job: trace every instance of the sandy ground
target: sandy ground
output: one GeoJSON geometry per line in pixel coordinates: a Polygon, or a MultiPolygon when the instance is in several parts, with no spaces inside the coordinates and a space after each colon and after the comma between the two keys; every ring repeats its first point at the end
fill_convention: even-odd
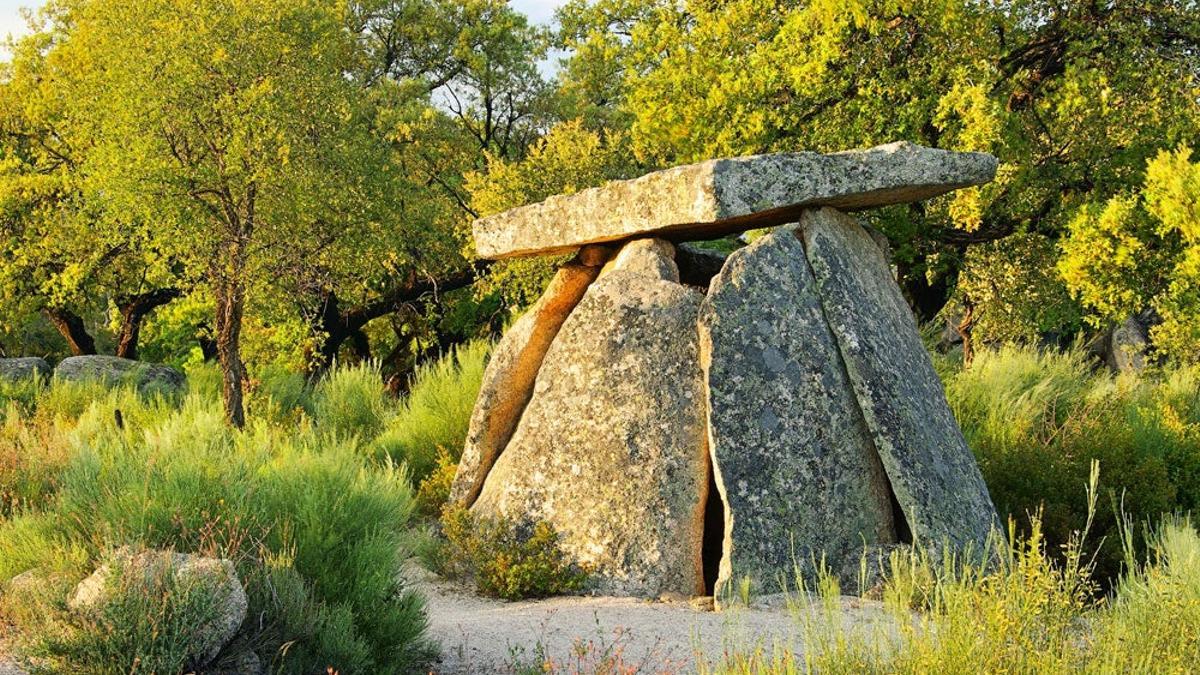
{"type": "MultiPolygon", "coordinates": [[[[818,612],[813,604],[789,610],[781,597],[765,599],[748,608],[729,609],[721,612],[706,611],[687,602],[654,602],[624,598],[566,597],[509,603],[472,596],[462,587],[428,576],[414,584],[427,598],[431,636],[442,644],[442,658],[434,672],[446,674],[475,673],[509,673],[521,668],[551,662],[556,672],[593,672],[599,665],[617,663],[624,667],[604,670],[611,672],[670,673],[695,671],[699,658],[709,663],[718,662],[729,646],[744,654],[760,645],[769,655],[775,647],[787,647],[799,655],[803,649],[800,624],[802,612],[818,612]]],[[[889,620],[879,604],[845,597],[836,611],[844,630],[870,635],[891,633],[889,620]]]]}

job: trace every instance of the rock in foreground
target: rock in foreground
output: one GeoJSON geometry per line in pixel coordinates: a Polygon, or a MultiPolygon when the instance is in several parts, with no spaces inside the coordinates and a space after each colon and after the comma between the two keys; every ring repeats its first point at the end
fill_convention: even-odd
{"type": "Polygon", "coordinates": [[[957,548],[972,546],[978,553],[999,521],[982,476],[948,405],[941,382],[933,368],[912,315],[876,242],[853,218],[830,208],[807,212],[800,219],[807,256],[819,289],[825,317],[838,343],[851,385],[912,536],[923,543],[945,542],[957,548]]]}
{"type": "Polygon", "coordinates": [[[783,227],[731,255],[720,274],[714,278],[701,313],[700,336],[709,407],[708,435],[717,479],[725,504],[725,549],[715,595],[722,599],[729,583],[750,579],[754,593],[779,591],[777,575],[796,566],[811,575],[822,556],[846,589],[854,589],[864,546],[895,543],[888,483],[856,402],[835,341],[824,318],[817,287],[795,227],[783,227]]]}
{"type": "Polygon", "coordinates": [[[123,549],[117,553],[112,563],[104,565],[78,584],[68,599],[68,607],[75,612],[88,612],[102,607],[112,596],[116,583],[150,583],[164,575],[170,575],[172,581],[188,591],[206,593],[216,609],[211,619],[202,625],[196,626],[192,636],[194,643],[188,646],[192,664],[202,666],[214,660],[223,648],[237,632],[246,616],[249,601],[230,561],[166,551],[146,551],[135,554],[123,549]]]}
{"type": "Polygon", "coordinates": [[[821,205],[854,210],[927,199],[962,187],[991,181],[998,166],[995,157],[982,153],[957,153],[900,142],[869,149],[823,155],[815,153],[785,153],[716,160],[659,171],[633,180],[621,181],[569,195],[559,196],[479,220],[472,227],[478,256],[491,259],[567,252],[588,244],[651,236],[677,241],[712,239],[736,232],[794,222],[803,208],[821,205]]]}

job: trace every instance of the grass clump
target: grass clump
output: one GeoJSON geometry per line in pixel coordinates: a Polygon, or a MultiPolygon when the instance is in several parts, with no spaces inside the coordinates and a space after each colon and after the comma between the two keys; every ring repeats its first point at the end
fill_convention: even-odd
{"type": "Polygon", "coordinates": [[[388,422],[387,427],[371,447],[376,455],[407,464],[415,480],[422,480],[437,468],[439,453],[446,451],[456,463],[466,439],[470,417],[480,387],[491,344],[485,341],[473,341],[457,349],[446,357],[418,367],[411,389],[396,415],[388,422]]]}
{"type": "Polygon", "coordinates": [[[365,363],[353,366],[336,368],[326,375],[315,387],[312,397],[313,414],[318,424],[336,434],[343,435],[355,435],[364,440],[373,439],[382,431],[395,404],[388,399],[376,365],[365,363]]]}
{"type": "Polygon", "coordinates": [[[511,600],[567,594],[582,590],[587,580],[587,571],[573,563],[560,548],[557,534],[548,523],[518,523],[508,518],[478,516],[458,505],[451,505],[444,511],[441,522],[445,543],[441,552],[440,571],[447,576],[471,580],[481,594],[511,600]]]}

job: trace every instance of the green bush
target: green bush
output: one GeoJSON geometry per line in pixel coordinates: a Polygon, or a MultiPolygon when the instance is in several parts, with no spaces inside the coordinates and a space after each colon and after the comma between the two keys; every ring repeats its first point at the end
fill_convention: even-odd
{"type": "MultiPolygon", "coordinates": [[[[397,574],[409,551],[413,492],[405,470],[365,459],[354,436],[340,437],[256,418],[244,432],[230,430],[224,423],[219,401],[193,392],[180,406],[118,390],[81,405],[72,394],[69,407],[56,404],[52,415],[40,404],[23,433],[41,434],[39,425],[60,424],[44,432],[64,438],[66,460],[46,473],[53,475],[52,494],[0,524],[0,584],[32,568],[51,576],[67,589],[88,574],[113,548],[121,545],[204,554],[233,560],[246,586],[255,620],[239,639],[253,645],[273,672],[323,672],[329,665],[342,672],[407,672],[424,664],[432,652],[422,636],[426,624],[420,599],[399,586],[397,574]],[[73,422],[60,413],[82,407],[82,413],[73,422]],[[118,427],[113,412],[122,409],[123,424],[118,427]]],[[[48,635],[29,622],[32,612],[5,600],[4,614],[24,635],[45,648],[48,635]]],[[[54,607],[52,620],[67,621],[64,610],[54,607]]]]}
{"type": "Polygon", "coordinates": [[[444,449],[450,452],[454,462],[458,460],[465,442],[471,413],[479,390],[490,347],[489,342],[473,341],[438,360],[419,367],[412,386],[398,413],[372,447],[376,455],[407,464],[415,480],[421,481],[435,469],[439,452],[444,449]]]}
{"type": "Polygon", "coordinates": [[[362,364],[354,366],[334,368],[316,386],[312,395],[312,405],[316,424],[339,435],[356,435],[365,442],[375,438],[382,430],[394,407],[385,390],[377,367],[372,364],[362,364]]]}
{"type": "Polygon", "coordinates": [[[459,505],[450,505],[443,513],[441,524],[445,542],[442,552],[441,572],[449,577],[470,579],[481,594],[510,600],[551,596],[575,592],[582,589],[587,579],[587,571],[574,563],[560,550],[557,533],[546,523],[518,523],[509,519],[477,516],[459,505]]]}
{"type": "Polygon", "coordinates": [[[1048,544],[1055,551],[1086,521],[1086,504],[1081,487],[1087,483],[1091,463],[1099,460],[1105,507],[1097,512],[1093,532],[1103,543],[1096,562],[1100,579],[1116,579],[1123,560],[1117,529],[1116,511],[1122,509],[1139,522],[1153,522],[1166,513],[1195,508],[1200,497],[1200,381],[1193,369],[1178,369],[1164,377],[1161,373],[1139,377],[1115,377],[1091,367],[1082,352],[1043,351],[1031,347],[1007,347],[978,353],[972,366],[946,375],[946,394],[980,467],[1000,514],[1025,525],[1032,514],[1040,513],[1048,544]]]}

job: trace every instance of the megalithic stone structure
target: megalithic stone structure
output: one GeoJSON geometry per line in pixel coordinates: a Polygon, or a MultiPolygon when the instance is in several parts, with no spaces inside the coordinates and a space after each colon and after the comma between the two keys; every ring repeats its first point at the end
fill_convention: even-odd
{"type": "Polygon", "coordinates": [[[798,153],[715,160],[562,196],[475,222],[476,251],[489,259],[580,251],[575,262],[564,267],[545,295],[501,340],[489,364],[451,496],[480,514],[547,522],[558,531],[564,551],[591,571],[591,591],[618,595],[723,594],[747,580],[756,592],[776,592],[780,581],[823,565],[853,589],[864,551],[914,543],[982,550],[999,523],[987,489],[953,416],[878,242],[846,212],[931,197],[991,180],[998,164],[989,154],[949,152],[901,143],[829,155],[798,153]],[[718,270],[709,258],[682,282],[709,284],[705,292],[682,284],[674,244],[770,226],[781,227],[730,255],[718,270]]]}

